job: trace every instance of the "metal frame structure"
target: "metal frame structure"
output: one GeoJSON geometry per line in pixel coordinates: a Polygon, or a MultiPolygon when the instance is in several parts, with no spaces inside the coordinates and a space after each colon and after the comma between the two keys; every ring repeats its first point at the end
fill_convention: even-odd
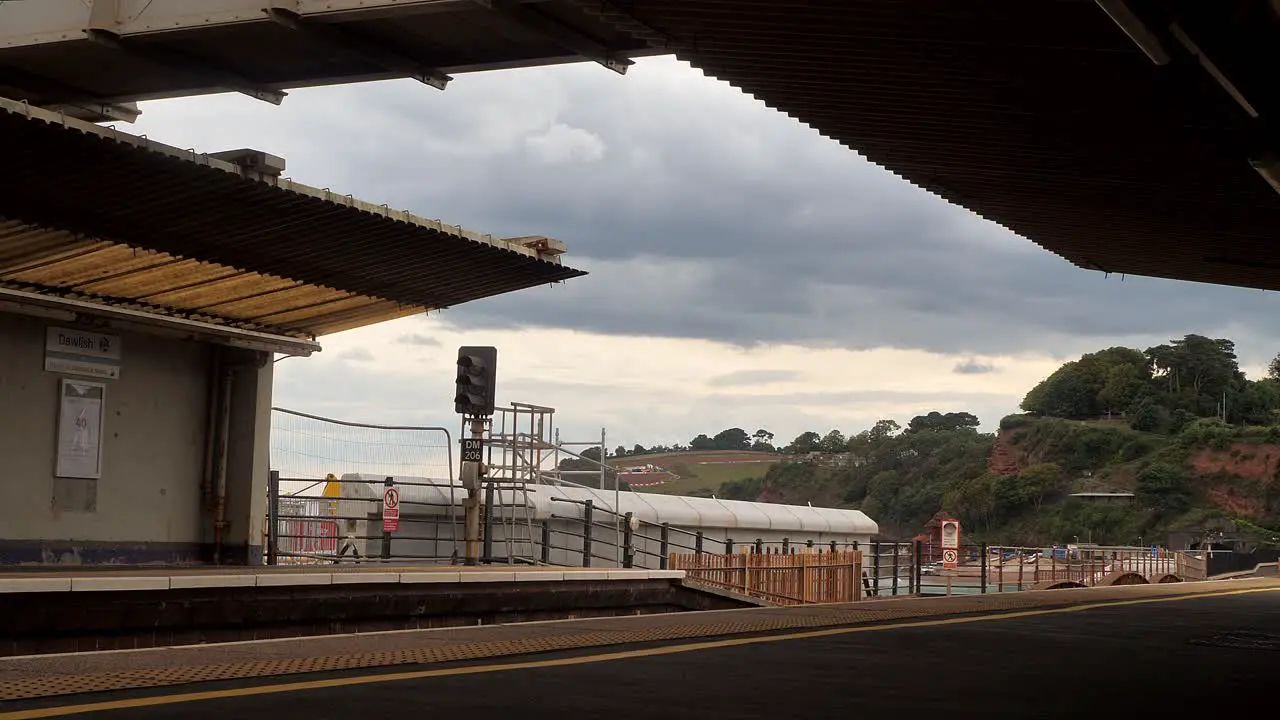
{"type": "MultiPolygon", "coordinates": [[[[492,551],[495,523],[501,527],[507,563],[525,562],[536,563],[538,553],[529,492],[529,485],[579,485],[564,476],[597,475],[600,489],[606,489],[610,468],[607,459],[606,431],[602,428],[600,441],[562,442],[555,421],[555,408],[528,403],[512,402],[510,406],[497,408],[494,417],[483,419],[487,474],[482,481],[484,488],[483,541],[482,562],[497,561],[492,551]],[[562,455],[598,464],[599,470],[561,470],[562,455]],[[596,461],[570,448],[588,449],[599,447],[601,460],[596,461]]],[[[617,473],[613,472],[615,497],[619,491],[617,473]]],[[[463,418],[464,433],[470,426],[471,419],[463,418]]],[[[615,530],[620,532],[619,519],[614,517],[615,530]]],[[[620,547],[617,560],[622,563],[620,547]]]]}

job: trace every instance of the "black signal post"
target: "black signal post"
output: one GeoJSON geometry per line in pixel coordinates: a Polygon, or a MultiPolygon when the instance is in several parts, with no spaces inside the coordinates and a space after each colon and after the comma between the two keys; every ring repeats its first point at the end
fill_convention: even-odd
{"type": "MultiPolygon", "coordinates": [[[[495,413],[497,349],[490,346],[462,346],[458,351],[455,397],[455,411],[468,420],[468,437],[464,438],[460,478],[467,491],[465,510],[465,561],[467,565],[477,565],[481,558],[481,529],[480,524],[481,490],[486,472],[483,462],[483,440],[486,419],[495,413]]],[[[492,486],[489,487],[485,500],[488,519],[492,517],[492,486]]],[[[485,531],[485,559],[491,554],[489,533],[485,531]]]]}

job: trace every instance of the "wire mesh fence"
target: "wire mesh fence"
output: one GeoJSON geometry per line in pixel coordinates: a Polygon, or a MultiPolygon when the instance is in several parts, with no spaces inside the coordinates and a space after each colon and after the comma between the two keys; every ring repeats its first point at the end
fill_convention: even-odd
{"type": "Polygon", "coordinates": [[[384,476],[438,478],[453,478],[452,445],[449,431],[443,428],[420,426],[390,426],[350,422],[321,417],[282,408],[273,408],[271,434],[271,467],[289,480],[323,480],[328,475],[356,473],[384,476]]]}
{"type": "Polygon", "coordinates": [[[343,476],[422,478],[424,484],[453,485],[453,451],[450,433],[446,428],[423,426],[388,426],[335,420],[283,408],[272,408],[271,451],[272,481],[268,501],[268,519],[265,542],[269,563],[286,564],[329,562],[360,555],[361,544],[355,534],[367,534],[363,522],[381,512],[381,495],[360,499],[343,492],[343,476]]]}

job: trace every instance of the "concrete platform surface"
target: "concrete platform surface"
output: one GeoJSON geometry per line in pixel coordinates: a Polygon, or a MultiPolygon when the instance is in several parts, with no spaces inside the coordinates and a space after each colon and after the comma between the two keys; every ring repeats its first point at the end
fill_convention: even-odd
{"type": "Polygon", "coordinates": [[[789,720],[793,718],[1046,718],[1070,720],[1107,718],[1251,717],[1264,715],[1280,643],[1280,590],[1263,588],[1232,592],[1220,586],[1220,592],[1166,597],[1150,596],[1047,609],[948,617],[692,642],[649,643],[594,651],[551,652],[524,659],[411,666],[388,670],[351,670],[292,677],[207,682],[180,687],[0,703],[0,720],[83,717],[105,720],[281,720],[385,720],[426,717],[563,720],[567,718],[789,720]]]}
{"type": "Polygon", "coordinates": [[[616,568],[556,568],[529,566],[423,566],[399,564],[363,564],[359,565],[333,565],[218,568],[104,570],[100,569],[66,568],[0,572],[0,593],[111,591],[146,591],[238,587],[279,587],[340,584],[369,584],[552,581],[576,581],[678,579],[685,577],[684,571],[616,568]]]}
{"type": "MultiPolygon", "coordinates": [[[[775,608],[760,608],[379,633],[138,650],[125,650],[0,659],[0,701],[335,671],[364,671],[378,667],[424,665],[642,643],[660,643],[689,639],[747,635],[955,617],[976,613],[1035,614],[1056,608],[1086,608],[1100,604],[1149,603],[1228,592],[1270,593],[1280,591],[1280,582],[1268,578],[1230,581],[1044,591],[935,598],[905,598],[846,604],[775,608]]],[[[1151,613],[1152,622],[1158,622],[1158,613],[1151,613]]]]}

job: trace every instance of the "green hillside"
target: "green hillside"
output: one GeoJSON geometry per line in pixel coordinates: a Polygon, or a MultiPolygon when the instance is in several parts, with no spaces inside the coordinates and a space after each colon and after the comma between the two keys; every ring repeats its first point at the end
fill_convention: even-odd
{"type": "Polygon", "coordinates": [[[760,473],[727,480],[717,490],[720,497],[772,502],[828,504],[862,509],[880,524],[884,536],[906,538],[915,535],[940,510],[960,517],[969,538],[997,543],[1037,545],[1075,540],[1114,544],[1161,541],[1172,531],[1202,532],[1213,528],[1237,532],[1264,545],[1280,544],[1280,405],[1280,358],[1272,363],[1268,378],[1251,381],[1239,370],[1232,341],[1192,335],[1149,349],[1109,348],[1067,363],[1029,391],[1022,405],[1027,414],[1005,417],[997,434],[977,433],[978,419],[967,413],[928,413],[914,417],[905,429],[889,419],[847,438],[838,431],[803,433],[783,450],[795,456],[760,473]],[[1076,493],[1132,493],[1132,497],[1075,497],[1076,493]],[[812,457],[814,450],[837,455],[812,457]]]}
{"type": "Polygon", "coordinates": [[[660,467],[676,477],[660,485],[636,489],[642,492],[710,497],[724,484],[740,481],[745,478],[762,476],[780,457],[775,453],[743,451],[684,451],[676,452],[632,455],[610,458],[609,463],[616,467],[623,467],[650,464],[660,467]]]}

